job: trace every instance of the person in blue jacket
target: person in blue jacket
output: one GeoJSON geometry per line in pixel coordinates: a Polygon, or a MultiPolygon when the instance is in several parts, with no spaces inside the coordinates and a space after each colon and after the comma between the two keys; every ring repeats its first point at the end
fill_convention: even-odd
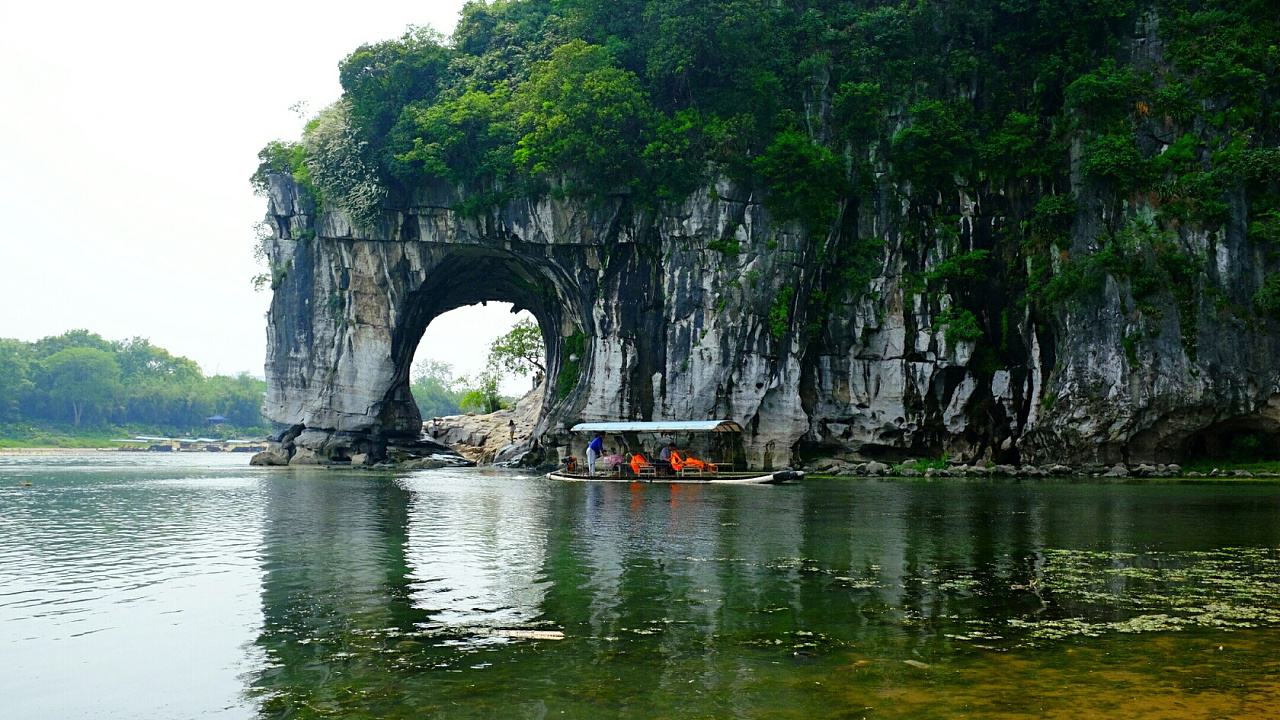
{"type": "Polygon", "coordinates": [[[588,445],[586,451],[588,470],[589,474],[594,476],[596,472],[595,467],[596,461],[603,453],[603,433],[597,432],[594,437],[588,445]]]}

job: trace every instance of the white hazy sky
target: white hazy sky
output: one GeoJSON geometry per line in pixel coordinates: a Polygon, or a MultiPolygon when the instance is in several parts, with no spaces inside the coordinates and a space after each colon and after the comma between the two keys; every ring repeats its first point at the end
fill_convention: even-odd
{"type": "MultiPolygon", "coordinates": [[[[464,0],[371,0],[361,3],[314,0],[232,0],[201,4],[156,0],[0,0],[0,295],[0,336],[31,340],[83,327],[112,339],[138,336],[199,362],[206,372],[262,374],[268,292],[253,292],[252,226],[266,213],[263,200],[253,195],[248,182],[259,149],[270,139],[298,137],[304,120],[289,109],[302,100],[313,114],[338,98],[337,62],[361,44],[399,36],[410,25],[428,25],[448,35],[464,0]]],[[[488,342],[516,320],[503,307],[491,302],[487,308],[463,309],[441,318],[428,331],[429,354],[463,372],[482,363],[488,342]],[[447,332],[450,343],[430,342],[447,332]]]]}

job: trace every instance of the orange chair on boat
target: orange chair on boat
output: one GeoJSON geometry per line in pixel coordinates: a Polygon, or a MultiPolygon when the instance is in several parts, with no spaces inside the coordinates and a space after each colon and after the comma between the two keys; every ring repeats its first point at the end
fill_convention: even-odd
{"type": "Polygon", "coordinates": [[[634,475],[638,477],[645,475],[651,476],[656,475],[656,470],[654,466],[648,462],[642,454],[637,453],[630,456],[629,465],[634,475]]]}
{"type": "Polygon", "coordinates": [[[681,467],[676,469],[683,471],[685,470],[694,471],[700,474],[706,473],[709,474],[718,474],[718,467],[715,463],[701,460],[692,456],[682,459],[681,467]]]}
{"type": "Polygon", "coordinates": [[[669,462],[673,470],[679,474],[687,464],[687,462],[680,454],[677,450],[671,450],[669,462]]]}

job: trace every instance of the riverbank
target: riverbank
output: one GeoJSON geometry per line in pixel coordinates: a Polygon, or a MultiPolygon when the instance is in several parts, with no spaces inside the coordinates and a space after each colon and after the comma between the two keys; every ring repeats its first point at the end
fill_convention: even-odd
{"type": "Polygon", "coordinates": [[[828,477],[1016,478],[1048,478],[1155,479],[1225,479],[1248,480],[1253,479],[1280,480],[1280,461],[1231,462],[1195,461],[1184,466],[1179,464],[1119,463],[1108,465],[1092,463],[1075,465],[1059,464],[1034,465],[982,464],[968,464],[938,460],[910,460],[892,464],[876,461],[852,462],[831,459],[812,462],[804,468],[810,475],[828,477]]]}
{"type": "Polygon", "coordinates": [[[1233,475],[1219,476],[1173,477],[1163,476],[1144,478],[1135,477],[1115,478],[1080,476],[1055,476],[1035,479],[1016,477],[930,478],[895,475],[879,476],[864,476],[834,475],[813,473],[806,475],[803,482],[818,480],[833,480],[850,481],[857,480],[914,481],[929,483],[964,485],[981,485],[1001,482],[1026,483],[1042,482],[1047,483],[1086,483],[1125,485],[1183,485],[1258,486],[1280,485],[1280,476],[1260,476],[1238,477],[1233,475]]]}
{"type": "Polygon", "coordinates": [[[264,438],[269,433],[266,427],[253,427],[243,428],[227,425],[190,429],[134,425],[126,426],[103,426],[91,428],[78,428],[68,425],[37,425],[16,423],[12,424],[0,424],[0,451],[20,449],[97,449],[112,450],[121,447],[121,440],[135,437],[140,435],[171,438],[196,437],[226,440],[237,438],[264,438]]]}
{"type": "Polygon", "coordinates": [[[110,437],[96,435],[84,436],[42,435],[27,437],[0,437],[0,452],[31,450],[66,450],[70,451],[91,449],[115,448],[118,443],[112,443],[110,437]]]}
{"type": "Polygon", "coordinates": [[[0,447],[0,456],[72,456],[92,453],[109,452],[120,452],[118,447],[78,447],[74,448],[56,447],[0,447]]]}

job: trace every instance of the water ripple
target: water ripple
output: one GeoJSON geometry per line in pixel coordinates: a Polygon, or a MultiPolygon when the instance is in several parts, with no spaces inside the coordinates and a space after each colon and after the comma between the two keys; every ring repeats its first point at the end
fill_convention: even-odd
{"type": "Polygon", "coordinates": [[[0,673],[5,718],[84,717],[502,717],[547,714],[597,718],[623,706],[631,716],[829,717],[832,708],[862,708],[848,692],[815,689],[859,682],[867,692],[897,693],[895,668],[915,673],[986,647],[1018,654],[1027,644],[1202,627],[1248,629],[1280,624],[1278,490],[1174,488],[1177,498],[1132,487],[830,483],[771,489],[562,484],[482,470],[444,470],[396,476],[299,469],[247,472],[242,458],[136,457],[0,458],[0,653],[22,661],[0,673]],[[543,703],[527,713],[512,698],[543,703]]]}

